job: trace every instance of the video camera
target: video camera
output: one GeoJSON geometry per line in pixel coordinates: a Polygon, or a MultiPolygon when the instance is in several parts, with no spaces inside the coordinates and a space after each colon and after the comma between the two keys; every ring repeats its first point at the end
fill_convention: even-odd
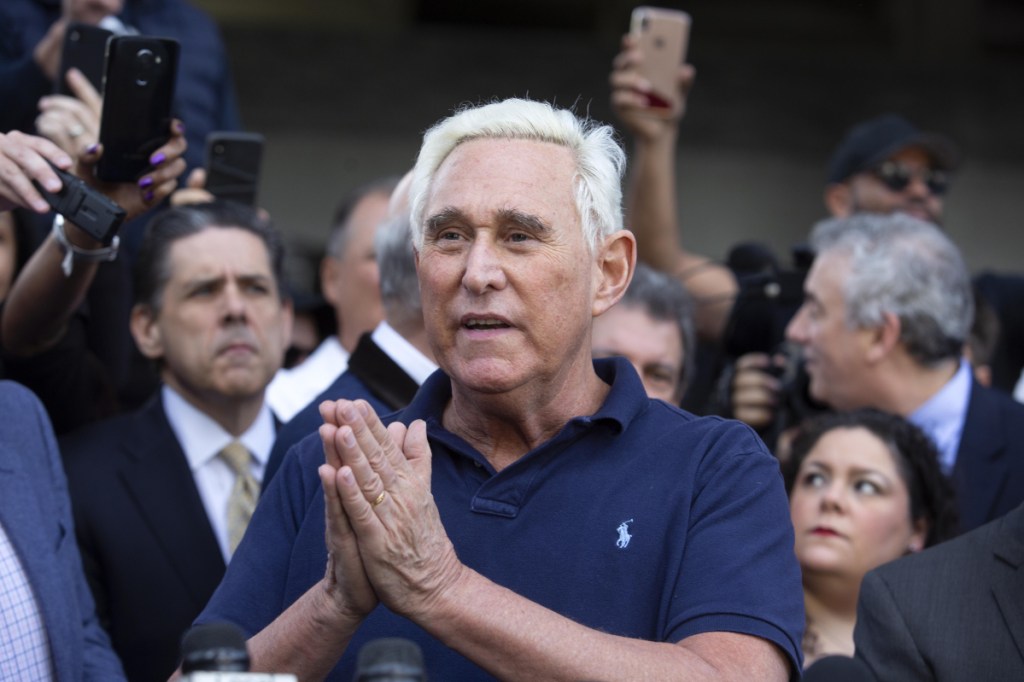
{"type": "Polygon", "coordinates": [[[772,369],[771,373],[780,379],[781,387],[775,420],[762,436],[771,448],[781,432],[824,410],[824,406],[809,395],[809,380],[799,346],[785,340],[785,329],[803,302],[803,284],[815,256],[809,245],[799,244],[792,248],[792,267],[783,268],[775,257],[765,246],[755,243],[742,243],[733,248],[727,261],[737,278],[739,288],[723,338],[722,348],[727,368],[723,373],[718,392],[718,402],[731,414],[731,399],[732,367],[738,358],[749,353],[763,353],[784,358],[783,366],[772,369]]]}

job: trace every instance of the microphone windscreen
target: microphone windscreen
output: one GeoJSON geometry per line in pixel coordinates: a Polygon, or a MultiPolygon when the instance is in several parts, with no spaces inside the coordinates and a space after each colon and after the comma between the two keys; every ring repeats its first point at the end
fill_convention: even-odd
{"type": "Polygon", "coordinates": [[[830,655],[817,660],[810,666],[804,670],[803,682],[874,682],[874,677],[866,665],[859,659],[841,655],[830,655]]]}
{"type": "Polygon", "coordinates": [[[425,682],[426,676],[424,671],[422,650],[415,642],[402,638],[379,638],[366,643],[358,653],[355,682],[425,682]]]}
{"type": "Polygon", "coordinates": [[[187,674],[196,671],[245,672],[249,670],[250,661],[247,650],[245,634],[235,624],[224,622],[214,622],[195,626],[186,632],[182,640],[182,672],[187,674]]]}

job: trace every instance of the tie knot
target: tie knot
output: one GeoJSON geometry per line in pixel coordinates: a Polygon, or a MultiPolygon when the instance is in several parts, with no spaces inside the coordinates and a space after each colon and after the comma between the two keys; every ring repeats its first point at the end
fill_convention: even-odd
{"type": "Polygon", "coordinates": [[[247,448],[240,442],[236,440],[231,442],[221,450],[219,454],[235,473],[240,475],[249,474],[250,453],[247,448]]]}

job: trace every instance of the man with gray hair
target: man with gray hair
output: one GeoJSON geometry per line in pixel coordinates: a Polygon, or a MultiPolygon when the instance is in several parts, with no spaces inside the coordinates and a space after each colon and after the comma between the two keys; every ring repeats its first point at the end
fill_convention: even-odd
{"type": "Polygon", "coordinates": [[[365,402],[338,401],[321,405],[320,439],[306,439],[293,450],[265,495],[235,562],[198,622],[231,621],[248,631],[253,668],[294,672],[304,679],[351,680],[361,645],[380,637],[403,637],[420,644],[429,677],[454,680],[783,679],[799,674],[803,604],[787,503],[777,463],[752,431],[738,422],[696,417],[662,401],[650,400],[628,360],[591,358],[591,322],[622,298],[635,266],[635,240],[622,226],[620,177],[625,157],[610,128],[540,102],[510,100],[462,110],[427,132],[413,175],[412,227],[427,336],[439,366],[410,404],[384,426],[365,402]]]}
{"type": "Polygon", "coordinates": [[[380,274],[379,293],[385,317],[372,331],[362,334],[348,362],[348,369],[308,405],[296,414],[279,432],[264,475],[263,486],[267,486],[280,466],[287,451],[303,438],[316,432],[322,421],[318,407],[323,401],[344,398],[352,400],[363,399],[382,415],[407,406],[418,388],[436,368],[426,337],[412,242],[408,201],[408,175],[393,192],[390,215],[377,229],[374,239],[374,249],[380,274]]]}
{"type": "Polygon", "coordinates": [[[874,407],[904,416],[925,430],[937,443],[943,470],[952,477],[957,493],[963,527],[967,530],[1006,513],[1024,501],[1024,406],[977,383],[961,353],[970,330],[974,309],[970,277],[957,247],[937,226],[896,212],[890,215],[860,214],[821,222],[812,232],[812,245],[817,255],[805,283],[805,301],[787,328],[787,337],[802,346],[813,397],[841,410],[874,407]]]}

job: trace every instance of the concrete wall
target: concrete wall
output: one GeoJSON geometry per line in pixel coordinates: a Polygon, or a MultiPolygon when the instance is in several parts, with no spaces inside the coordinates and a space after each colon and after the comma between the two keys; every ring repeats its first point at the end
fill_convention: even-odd
{"type": "MultiPolygon", "coordinates": [[[[693,250],[721,258],[734,241],[757,238],[769,242],[783,255],[823,213],[821,194],[826,159],[846,126],[883,111],[900,111],[925,128],[945,132],[958,141],[967,158],[948,201],[947,228],[961,245],[972,269],[1024,270],[1024,135],[1024,15],[1000,0],[959,0],[940,12],[934,3],[899,1],[817,3],[803,0],[774,3],[699,0],[691,3],[694,25],[690,58],[699,71],[679,149],[683,239],[693,250]]],[[[221,20],[232,57],[246,127],[265,133],[268,141],[263,201],[300,252],[321,247],[334,204],[347,189],[380,174],[401,173],[412,165],[422,131],[458,104],[516,95],[552,99],[612,122],[606,77],[630,6],[618,1],[601,5],[579,26],[559,14],[552,27],[542,25],[546,3],[496,3],[487,19],[445,20],[458,14],[445,2],[323,3],[312,1],[234,3],[229,0],[200,1],[221,20]]],[[[572,18],[588,3],[567,2],[572,18]]]]}

